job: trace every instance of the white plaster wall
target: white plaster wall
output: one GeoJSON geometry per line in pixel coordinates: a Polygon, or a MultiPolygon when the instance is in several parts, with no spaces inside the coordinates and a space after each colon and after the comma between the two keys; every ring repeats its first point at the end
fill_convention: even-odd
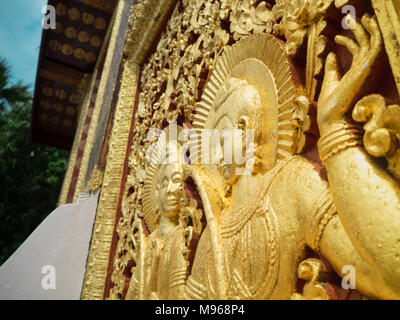
{"type": "Polygon", "coordinates": [[[49,300],[60,299],[65,300],[69,299],[74,300],[80,298],[83,281],[96,210],[99,192],[93,195],[82,194],[76,204],[69,204],[61,206],[51,213],[18,249],[0,268],[0,299],[5,300],[12,299],[25,300],[29,299],[49,300]],[[47,265],[54,266],[55,274],[55,289],[43,289],[42,282],[49,284],[50,271],[42,275],[42,268],[47,265]]]}

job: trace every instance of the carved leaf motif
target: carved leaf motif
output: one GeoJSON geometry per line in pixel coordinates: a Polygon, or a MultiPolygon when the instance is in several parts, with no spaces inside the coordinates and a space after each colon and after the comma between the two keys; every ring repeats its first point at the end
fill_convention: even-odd
{"type": "MultiPolygon", "coordinates": [[[[192,120],[195,105],[201,96],[202,88],[215,62],[216,57],[220,54],[230,39],[230,35],[221,27],[221,19],[224,15],[223,2],[214,0],[188,0],[178,2],[159,41],[155,52],[143,66],[140,82],[141,89],[140,100],[138,111],[135,116],[135,126],[133,134],[132,151],[129,160],[129,172],[123,198],[123,217],[117,224],[117,232],[119,240],[113,265],[112,281],[114,285],[110,297],[116,299],[123,298],[124,287],[126,274],[130,273],[129,266],[133,263],[132,246],[132,231],[136,220],[143,216],[143,206],[142,202],[146,163],[145,156],[147,150],[151,143],[146,140],[147,132],[151,129],[162,128],[168,120],[177,120],[188,123],[192,120]]],[[[257,12],[257,21],[263,18],[262,12],[257,12]]],[[[136,15],[141,13],[138,8],[136,15]]],[[[230,8],[230,2],[225,9],[230,8]]]]}
{"type": "Polygon", "coordinates": [[[274,33],[278,36],[283,36],[287,39],[286,46],[286,50],[289,56],[295,56],[306,38],[308,39],[307,50],[307,58],[306,87],[307,95],[310,99],[314,99],[317,85],[315,78],[322,70],[323,64],[321,55],[324,51],[326,47],[326,39],[321,34],[326,26],[324,19],[326,11],[334,0],[299,0],[293,1],[285,0],[281,0],[272,8],[272,14],[275,20],[281,19],[280,25],[274,25],[274,33]]]}
{"type": "Polygon", "coordinates": [[[321,56],[324,51],[326,47],[327,41],[325,37],[321,35],[322,32],[326,26],[326,21],[321,19],[310,27],[308,30],[308,37],[307,60],[306,83],[307,96],[311,99],[315,98],[317,83],[315,77],[322,71],[323,65],[322,57],[321,56]]]}
{"type": "MultiPolygon", "coordinates": [[[[271,12],[275,20],[282,19],[280,25],[275,26],[274,29],[275,34],[285,36],[287,43],[287,51],[289,55],[295,55],[302,44],[310,26],[319,23],[328,8],[332,4],[333,0],[298,0],[294,1],[286,0],[279,0],[273,8],[271,12]]],[[[321,26],[318,26],[314,32],[315,42],[323,28],[321,30],[321,26]]]]}
{"type": "Polygon", "coordinates": [[[231,9],[230,20],[231,23],[230,28],[235,40],[239,40],[241,37],[249,35],[253,33],[272,32],[272,20],[271,11],[267,8],[267,4],[265,1],[247,0],[234,0],[231,5],[231,9]]]}
{"type": "Polygon", "coordinates": [[[320,35],[325,28],[327,23],[323,20],[321,20],[317,25],[317,32],[316,51],[316,63],[314,72],[313,76],[314,76],[318,75],[322,70],[323,66],[322,58],[321,60],[320,56],[323,52],[325,49],[327,42],[326,37],[320,35]]]}

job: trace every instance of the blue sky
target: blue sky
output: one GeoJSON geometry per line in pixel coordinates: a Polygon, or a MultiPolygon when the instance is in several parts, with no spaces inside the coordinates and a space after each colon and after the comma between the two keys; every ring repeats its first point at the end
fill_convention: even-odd
{"type": "Polygon", "coordinates": [[[35,79],[42,31],[42,19],[44,15],[41,8],[47,4],[47,0],[0,0],[0,55],[8,59],[12,70],[12,81],[16,82],[21,79],[25,84],[31,85],[32,90],[35,83],[35,79]]]}

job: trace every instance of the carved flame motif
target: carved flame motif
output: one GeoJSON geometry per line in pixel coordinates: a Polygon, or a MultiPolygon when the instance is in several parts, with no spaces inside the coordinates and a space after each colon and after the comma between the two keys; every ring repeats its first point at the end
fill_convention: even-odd
{"type": "Polygon", "coordinates": [[[364,145],[369,154],[375,157],[385,157],[388,161],[388,170],[398,178],[400,178],[400,105],[393,105],[387,106],[384,98],[380,95],[370,95],[360,100],[356,105],[353,111],[353,119],[359,122],[365,123],[364,128],[365,132],[364,139],[364,145]]]}
{"type": "Polygon", "coordinates": [[[329,300],[329,297],[327,293],[327,284],[320,281],[320,273],[322,266],[322,262],[316,259],[311,258],[302,262],[299,266],[298,271],[298,275],[299,279],[302,279],[307,281],[303,289],[303,294],[296,293],[292,295],[291,300],[329,300]]]}

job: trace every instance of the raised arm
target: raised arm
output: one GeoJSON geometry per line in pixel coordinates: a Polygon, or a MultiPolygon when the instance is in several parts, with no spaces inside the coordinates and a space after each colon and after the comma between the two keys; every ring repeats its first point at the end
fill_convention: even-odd
{"type": "Polygon", "coordinates": [[[362,25],[357,23],[354,32],[357,42],[341,36],[336,38],[336,42],[346,46],[353,55],[353,63],[350,69],[343,78],[339,79],[336,56],[331,53],[327,59],[324,81],[318,105],[318,123],[321,134],[319,145],[320,156],[327,169],[329,184],[343,229],[363,261],[367,262],[373,271],[379,273],[379,278],[392,287],[394,292],[400,292],[400,189],[398,184],[391,175],[374,163],[372,159],[367,155],[362,146],[361,133],[347,123],[344,116],[352,106],[356,97],[370,74],[375,61],[382,47],[382,40],[376,19],[365,15],[362,20],[362,25]]]}
{"type": "Polygon", "coordinates": [[[369,298],[392,299],[400,299],[400,292],[398,289],[398,284],[392,279],[385,279],[382,274],[381,269],[374,261],[365,259],[359,253],[344,227],[338,214],[335,203],[327,182],[323,180],[313,165],[302,158],[302,161],[296,161],[295,165],[292,165],[288,177],[293,177],[288,184],[282,181],[281,185],[277,185],[278,193],[286,192],[291,195],[295,195],[294,202],[285,201],[285,208],[287,212],[294,209],[298,212],[299,220],[301,223],[300,227],[304,230],[304,235],[307,245],[327,260],[339,276],[343,277],[342,271],[344,266],[351,266],[355,268],[356,276],[356,289],[362,294],[369,298]],[[289,189],[285,191],[285,184],[289,189]]]}

